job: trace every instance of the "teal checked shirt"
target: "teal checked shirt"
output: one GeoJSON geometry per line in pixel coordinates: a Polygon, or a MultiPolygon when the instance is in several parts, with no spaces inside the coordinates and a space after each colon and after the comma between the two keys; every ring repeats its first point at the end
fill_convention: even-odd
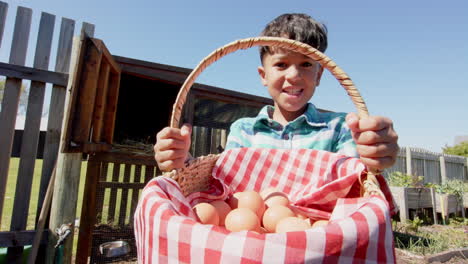
{"type": "Polygon", "coordinates": [[[349,129],[345,122],[346,113],[326,112],[318,111],[312,103],[308,103],[306,112],[291,122],[284,126],[272,119],[274,107],[269,105],[263,107],[256,117],[239,119],[232,124],[229,133],[225,149],[245,147],[287,149],[315,149],[338,153],[354,157],[358,157],[355,144],[353,140],[349,129]]]}

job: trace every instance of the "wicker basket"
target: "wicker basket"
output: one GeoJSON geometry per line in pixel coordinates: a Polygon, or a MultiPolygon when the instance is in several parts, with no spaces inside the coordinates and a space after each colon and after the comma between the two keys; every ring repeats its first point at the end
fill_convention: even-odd
{"type": "MultiPolygon", "coordinates": [[[[347,74],[328,57],[324,54],[316,49],[306,44],[296,41],[284,38],[272,37],[256,37],[252,38],[241,39],[230,43],[216,50],[203,59],[196,67],[187,78],[181,88],[174,104],[170,124],[171,127],[179,127],[182,110],[188,93],[195,80],[202,72],[207,67],[224,56],[241,49],[245,49],[257,46],[268,46],[286,49],[306,55],[316,61],[323,67],[329,71],[339,82],[346,91],[357,109],[358,114],[360,118],[368,116],[368,110],[359,92],[347,74]]],[[[188,161],[184,168],[178,169],[164,174],[164,176],[174,179],[179,185],[182,191],[186,195],[205,190],[210,186],[212,179],[212,171],[219,155],[210,155],[204,156],[188,161]]],[[[366,197],[372,194],[376,194],[385,197],[380,189],[379,184],[375,176],[382,172],[371,168],[368,168],[367,177],[361,183],[361,196],[366,197]]]]}

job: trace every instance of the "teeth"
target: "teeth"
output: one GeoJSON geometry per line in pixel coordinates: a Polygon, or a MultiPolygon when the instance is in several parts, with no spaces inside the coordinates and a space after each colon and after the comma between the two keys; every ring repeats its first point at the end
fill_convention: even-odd
{"type": "Polygon", "coordinates": [[[290,90],[286,90],[285,92],[292,95],[297,95],[301,93],[302,89],[292,89],[290,90]]]}

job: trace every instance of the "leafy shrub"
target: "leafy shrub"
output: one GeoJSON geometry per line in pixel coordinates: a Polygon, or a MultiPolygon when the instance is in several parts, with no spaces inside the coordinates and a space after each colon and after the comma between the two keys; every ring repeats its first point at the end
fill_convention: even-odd
{"type": "Polygon", "coordinates": [[[400,187],[422,187],[423,185],[423,176],[417,176],[404,173],[396,171],[397,172],[392,172],[389,176],[387,180],[389,185],[391,186],[400,187]]]}

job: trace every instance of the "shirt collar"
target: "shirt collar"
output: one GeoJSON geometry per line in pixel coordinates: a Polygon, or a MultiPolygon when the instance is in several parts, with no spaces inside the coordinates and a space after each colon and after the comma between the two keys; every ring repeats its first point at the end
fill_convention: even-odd
{"type": "MultiPolygon", "coordinates": [[[[298,117],[292,121],[288,124],[295,127],[300,125],[304,121],[308,124],[313,127],[323,127],[327,126],[326,122],[323,120],[322,115],[316,108],[312,103],[308,103],[306,111],[302,115],[298,117]]],[[[278,123],[272,119],[273,112],[274,110],[274,106],[266,105],[261,110],[255,119],[254,127],[258,126],[262,124],[270,126],[278,123]]]]}

